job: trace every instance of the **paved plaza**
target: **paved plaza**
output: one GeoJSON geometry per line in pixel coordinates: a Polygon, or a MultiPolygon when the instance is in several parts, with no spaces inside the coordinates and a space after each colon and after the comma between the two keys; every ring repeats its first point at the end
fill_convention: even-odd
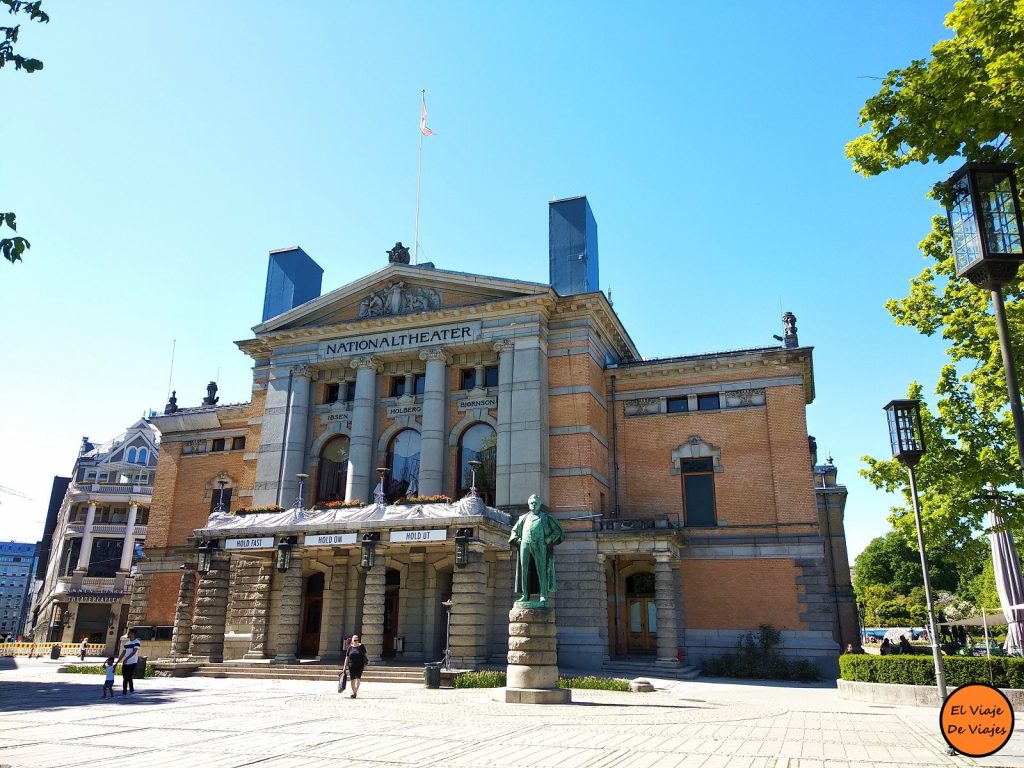
{"type": "Polygon", "coordinates": [[[719,680],[657,681],[654,694],[574,691],[572,705],[547,706],[499,704],[490,690],[429,690],[417,685],[367,683],[356,701],[337,693],[329,682],[152,678],[138,682],[135,696],[101,699],[101,676],[59,674],[50,660],[0,659],[0,766],[43,768],[66,766],[144,765],[148,768],[199,766],[203,768],[367,768],[373,767],[532,768],[690,767],[785,768],[876,766],[1024,766],[1024,739],[1020,725],[1002,753],[978,760],[947,756],[933,710],[842,701],[833,687],[822,684],[741,684],[719,680]]]}

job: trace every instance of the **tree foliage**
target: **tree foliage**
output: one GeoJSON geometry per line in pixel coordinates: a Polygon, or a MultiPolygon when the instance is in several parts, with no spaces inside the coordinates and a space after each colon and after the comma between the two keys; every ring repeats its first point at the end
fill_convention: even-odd
{"type": "MultiPolygon", "coordinates": [[[[1021,473],[994,317],[988,311],[989,294],[955,277],[946,218],[937,215],[920,248],[928,264],[911,282],[909,294],[885,305],[897,323],[929,336],[939,333],[949,342],[948,359],[938,375],[936,413],[923,409],[927,452],[916,470],[928,550],[949,551],[953,562],[979,570],[988,555],[987,542],[977,540],[992,502],[982,494],[990,482],[1005,493],[1002,510],[1011,531],[1019,537],[1024,533],[1024,501],[1019,490],[1021,473]]],[[[884,77],[880,91],[866,101],[860,116],[868,131],[845,147],[855,171],[869,177],[916,162],[944,161],[957,155],[966,160],[1020,162],[1024,138],[1024,4],[1018,0],[960,0],[945,20],[954,37],[936,43],[928,60],[916,60],[884,77]]],[[[868,467],[861,472],[877,487],[902,492],[903,504],[893,510],[889,520],[908,543],[916,544],[905,470],[894,461],[865,458],[868,467]]],[[[1015,279],[1004,290],[1007,317],[1014,348],[1024,353],[1024,308],[1021,301],[1021,279],[1015,279]]],[[[941,202],[947,191],[941,182],[931,189],[931,196],[941,202]]],[[[908,395],[920,399],[922,387],[914,383],[908,395]]],[[[1018,378],[1024,354],[1017,354],[1018,378]]]]}
{"type": "MultiPolygon", "coordinates": [[[[43,68],[43,64],[40,60],[23,56],[15,52],[14,48],[18,41],[20,25],[0,26],[0,68],[12,63],[16,70],[23,70],[29,74],[43,68]]],[[[0,0],[0,6],[6,6],[10,15],[24,14],[32,21],[48,23],[50,17],[41,10],[41,0],[31,2],[24,0],[0,0]]],[[[0,251],[5,259],[12,263],[22,260],[22,254],[30,247],[30,243],[23,237],[15,235],[10,237],[0,237],[0,251]]],[[[5,226],[16,233],[16,215],[12,212],[2,212],[0,216],[0,230],[5,226]]]]}

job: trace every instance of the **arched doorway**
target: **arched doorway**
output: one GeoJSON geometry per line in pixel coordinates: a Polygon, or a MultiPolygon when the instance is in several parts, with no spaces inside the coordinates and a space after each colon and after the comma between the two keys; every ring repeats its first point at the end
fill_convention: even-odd
{"type": "Polygon", "coordinates": [[[319,652],[323,596],[325,579],[323,572],[317,572],[306,579],[301,624],[299,652],[298,656],[309,657],[317,656],[319,652]]]}
{"type": "Polygon", "coordinates": [[[315,501],[320,502],[345,499],[347,475],[349,456],[349,438],[343,435],[331,439],[324,446],[320,455],[315,501]]]}
{"type": "Polygon", "coordinates": [[[657,621],[655,599],[655,578],[652,572],[640,572],[628,576],[625,580],[627,635],[627,654],[642,654],[655,653],[657,648],[657,621]]]}
{"type": "Polygon", "coordinates": [[[381,657],[388,658],[395,656],[395,640],[398,635],[399,597],[401,576],[399,571],[388,568],[385,574],[385,595],[383,625],[383,636],[381,657]]]}
{"type": "Polygon", "coordinates": [[[420,463],[420,453],[421,437],[419,432],[413,429],[405,429],[394,436],[388,448],[387,463],[389,474],[386,482],[387,488],[386,495],[389,502],[418,495],[418,475],[420,463]]]}

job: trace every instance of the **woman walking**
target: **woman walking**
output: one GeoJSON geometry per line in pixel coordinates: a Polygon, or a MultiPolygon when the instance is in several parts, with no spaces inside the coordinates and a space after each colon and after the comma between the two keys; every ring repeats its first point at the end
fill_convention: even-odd
{"type": "Polygon", "coordinates": [[[365,646],[361,643],[359,635],[353,635],[346,650],[346,654],[343,669],[343,675],[346,671],[351,680],[352,690],[350,698],[357,698],[362,674],[367,662],[367,654],[365,646]]]}

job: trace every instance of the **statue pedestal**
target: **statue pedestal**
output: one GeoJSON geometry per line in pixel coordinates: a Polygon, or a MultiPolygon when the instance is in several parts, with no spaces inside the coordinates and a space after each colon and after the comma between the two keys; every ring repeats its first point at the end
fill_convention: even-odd
{"type": "Polygon", "coordinates": [[[507,674],[507,683],[504,700],[509,703],[562,704],[571,702],[571,690],[559,688],[556,646],[556,630],[555,613],[553,609],[514,605],[509,614],[509,644],[507,674]]]}

